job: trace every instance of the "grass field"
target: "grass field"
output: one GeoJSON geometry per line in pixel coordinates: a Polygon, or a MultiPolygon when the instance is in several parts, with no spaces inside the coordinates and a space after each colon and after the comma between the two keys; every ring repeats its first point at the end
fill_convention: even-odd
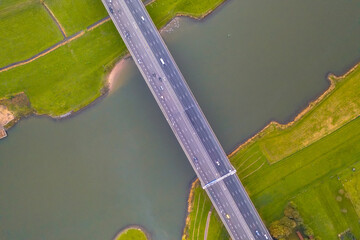
{"type": "Polygon", "coordinates": [[[359,218],[356,213],[352,204],[344,195],[339,193],[339,189],[343,189],[341,182],[335,178],[331,178],[320,182],[311,188],[295,197],[293,200],[297,205],[299,210],[306,221],[316,232],[319,235],[324,239],[337,239],[336,234],[340,233],[349,228],[351,229],[355,236],[359,237],[360,233],[359,218]]]}
{"type": "Polygon", "coordinates": [[[24,91],[29,98],[33,108],[40,114],[46,114],[55,116],[63,114],[72,110],[78,110],[94,100],[101,95],[101,90],[104,85],[104,75],[106,71],[106,65],[110,63],[115,59],[125,52],[126,48],[111,22],[108,22],[92,31],[88,32],[82,37],[66,45],[35,61],[20,67],[1,73],[0,78],[3,79],[0,83],[0,96],[2,96],[16,92],[24,91]]]}
{"type": "Polygon", "coordinates": [[[59,0],[45,0],[46,3],[51,10],[60,22],[64,28],[68,36],[85,29],[86,27],[103,18],[108,15],[101,1],[102,0],[83,0],[79,1],[59,0]]]}
{"type": "Polygon", "coordinates": [[[341,180],[350,200],[353,204],[357,213],[357,214],[360,218],[360,170],[359,172],[360,166],[360,162],[357,162],[359,163],[353,165],[351,170],[350,168],[344,170],[340,175],[341,180]]]}
{"type": "Polygon", "coordinates": [[[204,0],[202,1],[194,0],[171,1],[165,0],[157,0],[146,7],[153,20],[158,28],[160,28],[167,24],[169,21],[177,15],[181,15],[193,17],[198,18],[202,17],[213,10],[222,3],[225,1],[223,0],[204,0]]]}
{"type": "Polygon", "coordinates": [[[273,124],[262,133],[263,137],[258,142],[260,147],[269,161],[271,162],[275,162],[284,158],[309,145],[319,139],[323,136],[334,131],[345,123],[359,115],[360,109],[360,99],[359,95],[360,89],[360,69],[359,67],[350,74],[349,80],[351,83],[344,84],[342,80],[331,76],[331,78],[335,85],[335,89],[330,96],[326,96],[323,101],[310,111],[305,114],[301,119],[291,126],[284,129],[275,124],[273,124]]]}
{"type": "MultiPolygon", "coordinates": [[[[291,155],[271,164],[262,146],[262,139],[265,138],[269,141],[279,142],[277,138],[284,138],[279,129],[279,135],[269,138],[266,134],[257,138],[237,151],[230,159],[237,171],[260,214],[267,225],[282,216],[285,205],[291,200],[297,204],[306,224],[310,226],[316,234],[327,240],[337,239],[337,235],[349,228],[359,238],[360,232],[359,216],[356,212],[359,201],[359,190],[358,175],[355,174],[360,168],[360,117],[343,123],[339,128],[331,133],[324,131],[319,139],[306,147],[302,148],[291,155]],[[336,200],[341,189],[345,190],[340,201],[336,200]],[[351,181],[349,176],[343,172],[352,172],[351,181]],[[356,168],[355,173],[351,170],[358,164],[356,168]],[[347,199],[348,194],[351,200],[347,199]]],[[[332,114],[325,112],[327,117],[318,116],[322,109],[333,109],[344,101],[339,98],[345,98],[350,106],[352,102],[357,102],[360,98],[358,86],[360,73],[360,66],[338,83],[334,91],[330,94],[311,110],[306,116],[298,121],[308,121],[306,126],[314,131],[307,134],[311,137],[319,132],[318,121],[311,121],[315,126],[310,125],[310,119],[314,119],[313,114],[326,121],[338,114],[335,110],[332,114]]],[[[293,134],[295,139],[299,133],[297,128],[303,129],[303,124],[293,124],[292,131],[282,130],[288,134],[293,134]]],[[[213,221],[210,228],[218,229],[222,225],[219,221],[213,221]]],[[[194,231],[191,225],[185,227],[187,233],[194,231]]],[[[192,213],[198,207],[192,204],[193,208],[192,213]]],[[[189,233],[185,239],[192,239],[189,233]]],[[[201,187],[197,187],[197,191],[201,191],[201,187]]],[[[292,144],[286,145],[293,149],[292,144]]],[[[360,115],[360,109],[356,115],[360,115]]]]}
{"type": "MultiPolygon", "coordinates": [[[[59,116],[70,111],[76,111],[92,102],[101,95],[105,85],[105,78],[115,61],[127,53],[126,48],[114,26],[110,21],[92,31],[88,31],[81,37],[28,64],[0,73],[0,99],[8,95],[23,92],[27,95],[35,112],[39,114],[45,114],[53,116],[59,116]]],[[[67,34],[83,30],[89,25],[107,15],[100,1],[87,0],[79,1],[64,0],[60,1],[45,0],[47,4],[65,29],[67,34]]],[[[172,17],[179,13],[185,13],[197,16],[218,6],[223,0],[196,1],[182,0],[177,1],[157,0],[147,7],[151,12],[157,26],[162,26],[169,20],[170,12],[172,17]]],[[[16,15],[16,10],[9,11],[9,15],[16,15]]],[[[10,4],[6,9],[12,9],[10,4]]],[[[18,0],[13,3],[20,4],[18,0]]],[[[29,46],[25,49],[30,51],[29,46]]],[[[11,59],[15,61],[22,59],[11,59]]]]}
{"type": "MultiPolygon", "coordinates": [[[[184,230],[183,240],[189,239],[194,240],[203,240],[204,238],[207,216],[211,208],[212,204],[205,191],[201,187],[199,180],[194,186],[193,191],[193,198],[191,203],[193,210],[189,214],[189,221],[184,230]]],[[[229,237],[227,232],[225,228],[222,224],[220,219],[217,214],[215,209],[213,209],[210,221],[207,240],[229,239],[229,237]]]]}
{"type": "Polygon", "coordinates": [[[188,233],[192,240],[193,239],[204,239],[204,235],[207,217],[212,205],[206,193],[201,188],[199,183],[197,183],[196,186],[194,193],[193,205],[196,207],[196,211],[191,211],[189,220],[190,218],[189,226],[191,226],[188,233]]]}
{"type": "Polygon", "coordinates": [[[138,229],[135,229],[131,228],[126,230],[114,239],[117,240],[147,240],[145,233],[138,229]]]}
{"type": "Polygon", "coordinates": [[[1,2],[0,15],[0,44],[1,48],[0,55],[0,67],[3,67],[14,62],[26,59],[54,44],[62,39],[61,33],[56,26],[47,12],[39,1],[15,1],[15,5],[8,5],[10,1],[6,1],[5,6],[1,2]]]}

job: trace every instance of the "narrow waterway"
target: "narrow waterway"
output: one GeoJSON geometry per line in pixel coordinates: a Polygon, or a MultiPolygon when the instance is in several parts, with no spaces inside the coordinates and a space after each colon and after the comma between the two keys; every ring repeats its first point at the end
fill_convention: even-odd
{"type": "MultiPolygon", "coordinates": [[[[181,238],[185,215],[188,187],[195,175],[133,62],[128,60],[117,82],[118,87],[114,92],[73,117],[62,121],[56,121],[43,117],[34,117],[25,120],[9,131],[9,137],[0,143],[0,240],[48,240],[79,239],[109,240],[122,228],[130,224],[141,224],[152,234],[154,240],[177,240],[181,238]]],[[[328,87],[326,76],[329,71],[340,75],[360,58],[360,0],[339,1],[335,0],[310,1],[280,0],[273,1],[231,0],[202,21],[181,18],[177,29],[163,33],[168,46],[189,84],[220,141],[228,152],[273,119],[284,122],[289,120],[302,108],[328,87]]]]}

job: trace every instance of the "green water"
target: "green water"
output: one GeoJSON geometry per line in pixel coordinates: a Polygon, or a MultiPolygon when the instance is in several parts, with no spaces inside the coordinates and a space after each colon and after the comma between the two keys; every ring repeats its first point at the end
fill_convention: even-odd
{"type": "MultiPolygon", "coordinates": [[[[22,121],[10,131],[7,139],[0,142],[0,240],[64,240],[81,239],[109,240],[122,228],[130,224],[140,224],[150,232],[155,240],[165,240],[180,239],[186,213],[186,203],[189,186],[194,174],[181,149],[132,61],[128,60],[119,80],[121,86],[114,92],[73,117],[60,121],[54,121],[45,117],[34,117],[22,121]]],[[[163,35],[172,53],[224,148],[228,151],[263,127],[270,120],[288,121],[309,102],[328,87],[326,76],[328,72],[343,73],[360,59],[360,1],[343,0],[311,1],[287,0],[275,1],[231,0],[201,22],[183,18],[179,21],[180,27],[163,35]]]]}

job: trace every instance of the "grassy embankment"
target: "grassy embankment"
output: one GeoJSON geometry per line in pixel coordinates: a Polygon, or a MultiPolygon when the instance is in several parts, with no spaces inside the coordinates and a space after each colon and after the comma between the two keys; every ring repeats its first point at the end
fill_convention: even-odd
{"type": "Polygon", "coordinates": [[[148,240],[145,233],[142,230],[134,228],[129,228],[120,233],[114,240],[148,240]]]}
{"type": "MultiPolygon", "coordinates": [[[[360,235],[359,213],[360,200],[358,194],[360,190],[359,175],[346,182],[343,171],[352,171],[353,166],[357,165],[355,172],[360,169],[360,109],[360,64],[342,79],[331,76],[333,83],[333,90],[322,96],[320,101],[315,102],[293,123],[287,127],[271,124],[250,141],[240,147],[230,158],[260,214],[267,224],[281,217],[284,208],[289,199],[297,204],[305,223],[311,227],[316,234],[327,240],[337,239],[337,235],[349,228],[359,239],[360,235]]],[[[204,228],[204,219],[200,219],[195,213],[200,210],[196,201],[203,192],[198,184],[190,201],[190,212],[184,232],[184,239],[199,239],[192,237],[193,233],[204,228]]],[[[209,232],[213,227],[218,234],[224,228],[218,219],[210,224],[209,232]]],[[[207,198],[204,206],[210,206],[210,202],[207,198]]],[[[214,238],[210,234],[208,239],[219,239],[215,234],[214,238]]]]}
{"type": "MultiPolygon", "coordinates": [[[[126,48],[115,28],[111,22],[107,22],[91,31],[86,31],[87,26],[107,16],[101,1],[95,0],[74,1],[68,0],[44,0],[64,28],[68,35],[85,30],[85,34],[73,41],[34,61],[22,66],[0,73],[0,98],[20,92],[24,92],[30,100],[33,110],[38,114],[45,114],[57,117],[70,111],[76,111],[92,102],[103,93],[106,85],[105,77],[115,62],[127,53],[126,48]]],[[[5,62],[1,66],[12,61],[18,61],[36,53],[28,40],[30,35],[41,40],[47,47],[55,42],[53,41],[46,42],[48,38],[42,36],[55,32],[53,38],[57,39],[62,35],[48,15],[42,16],[50,22],[41,22],[36,24],[40,26],[45,25],[44,29],[52,26],[50,30],[34,30],[33,22],[37,21],[42,15],[46,14],[45,10],[40,10],[41,6],[40,1],[25,1],[13,0],[14,5],[8,4],[6,14],[13,19],[11,24],[15,24],[17,19],[24,19],[28,21],[16,23],[23,24],[20,32],[9,31],[6,38],[0,38],[0,45],[9,44],[7,39],[16,39],[21,43],[25,43],[20,49],[12,48],[11,51],[15,57],[8,60],[6,56],[0,58],[5,62]],[[17,9],[17,4],[28,6],[20,14],[17,9]],[[38,9],[37,11],[31,9],[38,9]]],[[[156,0],[147,7],[157,26],[162,27],[172,18],[178,14],[198,17],[216,8],[223,0],[192,1],[188,0],[171,1],[167,0],[156,0]]],[[[8,29],[14,26],[10,25],[0,28],[1,35],[5,34],[3,29],[8,29]]],[[[4,13],[5,9],[0,9],[0,15],[4,13]]]]}
{"type": "Polygon", "coordinates": [[[11,5],[9,0],[4,4],[0,4],[0,30],[1,34],[0,41],[1,48],[0,55],[0,67],[28,58],[49,47],[62,39],[62,34],[58,31],[56,26],[49,15],[43,7],[38,1],[30,0],[32,1],[16,1],[11,5]]]}

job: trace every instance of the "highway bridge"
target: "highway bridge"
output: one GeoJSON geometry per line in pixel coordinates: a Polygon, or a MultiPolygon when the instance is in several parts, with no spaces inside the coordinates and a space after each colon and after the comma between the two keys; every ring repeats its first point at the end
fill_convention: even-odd
{"type": "Polygon", "coordinates": [[[271,239],[270,235],[257,212],[238,177],[205,117],[159,33],[144,6],[141,0],[102,0],[104,5],[133,58],[166,119],[169,124],[215,208],[233,240],[255,240],[271,239]]]}

